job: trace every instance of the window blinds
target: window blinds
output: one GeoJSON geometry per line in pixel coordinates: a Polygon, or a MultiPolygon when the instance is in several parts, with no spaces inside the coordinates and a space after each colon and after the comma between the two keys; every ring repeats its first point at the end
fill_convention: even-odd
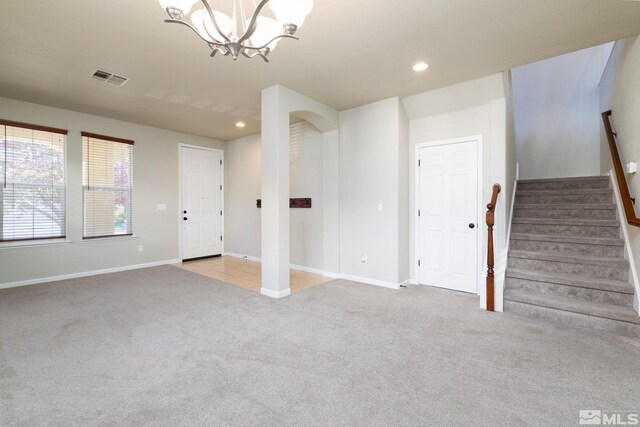
{"type": "Polygon", "coordinates": [[[82,131],[83,165],[84,221],[83,239],[128,235],[132,235],[132,155],[133,141],[90,133],[82,131]]]}
{"type": "Polygon", "coordinates": [[[66,210],[66,182],[65,155],[67,130],[4,120],[0,120],[0,241],[14,241],[59,238],[65,238],[66,210]]]}

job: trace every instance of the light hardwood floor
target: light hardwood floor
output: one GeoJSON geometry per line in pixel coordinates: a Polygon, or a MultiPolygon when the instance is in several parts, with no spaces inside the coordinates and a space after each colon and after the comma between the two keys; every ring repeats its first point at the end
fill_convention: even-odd
{"type": "MultiPolygon", "coordinates": [[[[259,293],[261,286],[261,263],[253,261],[231,257],[217,257],[208,259],[188,262],[175,265],[181,268],[240,287],[254,291],[259,293]]],[[[295,270],[290,270],[290,289],[295,292],[325,283],[332,280],[321,275],[295,270]]]]}

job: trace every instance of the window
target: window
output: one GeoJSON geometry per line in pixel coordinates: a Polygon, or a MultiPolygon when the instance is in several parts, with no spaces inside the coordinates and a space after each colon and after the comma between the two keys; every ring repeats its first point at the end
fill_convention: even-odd
{"type": "Polygon", "coordinates": [[[65,156],[67,130],[4,120],[0,120],[0,241],[24,241],[42,239],[65,238],[66,219],[65,198],[66,181],[65,156]]]}
{"type": "Polygon", "coordinates": [[[116,236],[132,235],[132,149],[134,142],[129,140],[82,132],[83,166],[84,219],[83,238],[87,239],[116,236]]]}

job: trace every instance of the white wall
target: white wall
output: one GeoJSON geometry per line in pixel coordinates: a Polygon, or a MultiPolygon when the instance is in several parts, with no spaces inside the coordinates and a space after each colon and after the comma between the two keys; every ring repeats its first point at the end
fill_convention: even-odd
{"type": "Polygon", "coordinates": [[[379,281],[384,285],[395,285],[407,279],[406,268],[399,265],[407,262],[402,253],[406,248],[399,249],[406,240],[401,222],[406,220],[406,207],[401,205],[401,200],[406,200],[405,190],[406,180],[402,177],[405,172],[406,164],[401,158],[406,157],[406,142],[401,140],[406,132],[406,124],[401,125],[403,114],[399,98],[395,97],[341,112],[340,119],[340,271],[343,275],[379,281]],[[366,255],[368,261],[364,264],[361,258],[366,255]],[[378,212],[378,205],[382,206],[382,212],[378,212]]]}
{"type": "MultiPolygon", "coordinates": [[[[511,207],[513,200],[514,185],[516,178],[516,163],[517,165],[515,134],[513,110],[513,95],[512,74],[510,70],[504,72],[504,89],[506,105],[506,166],[506,176],[502,191],[505,202],[505,206],[508,210],[508,214],[511,215],[511,207]]],[[[512,221],[509,216],[506,221],[512,221]]]]}
{"type": "Polygon", "coordinates": [[[68,129],[67,146],[67,242],[56,244],[0,247],[0,285],[49,277],[74,274],[91,271],[174,260],[179,257],[179,230],[181,219],[178,196],[179,170],[179,143],[189,144],[224,149],[226,144],[220,141],[54,108],[4,98],[0,98],[0,118],[68,129]],[[133,150],[133,184],[134,204],[133,231],[136,238],[122,237],[82,241],[82,172],[81,131],[86,131],[136,140],[133,150]],[[167,205],[167,211],[157,211],[156,206],[159,202],[167,205]],[[144,251],[140,253],[137,249],[138,245],[144,245],[144,251]]]}
{"type": "Polygon", "coordinates": [[[409,171],[410,153],[410,140],[409,119],[403,104],[399,103],[399,138],[398,142],[399,146],[398,157],[398,202],[399,208],[398,231],[398,283],[402,283],[410,280],[410,269],[411,265],[410,252],[410,223],[411,219],[410,202],[410,176],[409,171]]]}
{"type": "MultiPolygon", "coordinates": [[[[516,168],[507,157],[507,125],[508,113],[504,77],[502,73],[480,79],[404,98],[403,101],[410,118],[410,137],[411,147],[409,151],[410,201],[410,272],[413,281],[416,277],[415,272],[417,266],[415,248],[415,171],[416,167],[415,144],[478,135],[483,136],[483,190],[477,212],[479,220],[483,225],[485,208],[490,198],[493,184],[498,183],[507,188],[507,180],[512,178],[506,173],[516,168]]],[[[506,241],[507,209],[503,192],[501,193],[496,211],[495,240],[496,252],[504,251],[506,241]]],[[[496,287],[496,308],[501,310],[502,290],[496,287]]],[[[484,305],[484,284],[479,278],[479,292],[484,305]]],[[[483,233],[482,238],[483,248],[486,244],[486,226],[482,226],[483,233]]],[[[483,269],[486,265],[486,258],[483,262],[483,269]]]]}
{"type": "MultiPolygon", "coordinates": [[[[611,58],[600,83],[600,111],[612,110],[612,119],[614,128],[618,135],[618,147],[623,164],[631,161],[640,162],[640,37],[635,37],[616,42],[612,52],[611,58]]],[[[636,271],[640,271],[640,228],[625,224],[630,241],[631,250],[636,271]]],[[[601,172],[605,173],[612,169],[611,156],[606,139],[603,133],[600,150],[602,158],[601,172]]],[[[632,197],[637,197],[637,192],[640,187],[640,174],[626,175],[632,197]]]]}
{"type": "Polygon", "coordinates": [[[261,211],[256,206],[256,200],[261,198],[261,146],[260,135],[256,134],[228,142],[225,154],[225,208],[226,212],[225,225],[225,252],[261,258],[261,211]]]}
{"type": "Polygon", "coordinates": [[[598,175],[600,166],[599,149],[600,140],[598,83],[611,50],[611,43],[579,51],[512,69],[513,87],[513,98],[517,154],[521,179],[598,175]]]}
{"type": "MultiPolygon", "coordinates": [[[[310,123],[303,121],[290,125],[291,144],[290,149],[290,197],[312,197],[312,209],[290,209],[290,264],[323,270],[323,215],[324,209],[323,168],[323,135],[310,123]]],[[[226,163],[225,178],[227,189],[225,193],[226,221],[225,227],[226,235],[225,248],[226,252],[261,258],[261,209],[256,208],[256,199],[261,198],[261,142],[260,133],[228,142],[225,154],[226,163]]]]}
{"type": "Polygon", "coordinates": [[[312,197],[312,205],[311,209],[290,209],[290,263],[296,265],[323,270],[323,141],[322,134],[307,121],[290,124],[290,198],[312,197]]]}

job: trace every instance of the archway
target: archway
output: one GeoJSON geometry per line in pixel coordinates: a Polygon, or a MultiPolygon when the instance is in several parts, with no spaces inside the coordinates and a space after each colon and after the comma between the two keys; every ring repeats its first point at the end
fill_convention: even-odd
{"type": "Polygon", "coordinates": [[[339,273],[339,172],[337,161],[339,150],[338,112],[331,108],[282,86],[276,85],[264,90],[262,94],[262,210],[261,215],[262,243],[262,284],[261,293],[271,297],[278,298],[290,295],[289,276],[290,250],[289,175],[290,114],[307,120],[322,132],[323,156],[323,173],[323,270],[330,274],[339,273]]]}

